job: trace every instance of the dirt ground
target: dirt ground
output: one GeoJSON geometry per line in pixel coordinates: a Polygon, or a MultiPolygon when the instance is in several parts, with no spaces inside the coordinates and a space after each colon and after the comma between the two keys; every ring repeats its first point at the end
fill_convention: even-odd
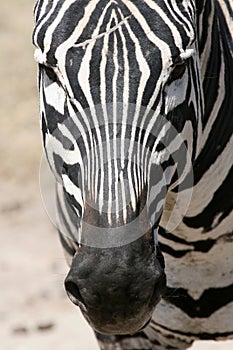
{"type": "MultiPolygon", "coordinates": [[[[1,132],[0,143],[0,281],[0,349],[7,350],[46,350],[50,349],[63,350],[97,350],[98,346],[93,333],[80,314],[78,309],[68,301],[63,289],[63,281],[66,274],[67,268],[54,226],[49,220],[42,203],[39,184],[39,171],[42,152],[39,128],[39,122],[36,83],[36,66],[33,60],[33,48],[31,44],[31,33],[33,25],[32,12],[34,4],[32,0],[11,0],[1,2],[0,17],[0,128],[1,132]]],[[[233,342],[197,342],[193,345],[192,350],[228,350],[233,349],[233,342]]]]}

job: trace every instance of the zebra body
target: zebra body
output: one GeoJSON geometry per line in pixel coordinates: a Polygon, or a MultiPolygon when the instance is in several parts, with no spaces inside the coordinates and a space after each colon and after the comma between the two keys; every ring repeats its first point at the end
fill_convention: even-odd
{"type": "MultiPolygon", "coordinates": [[[[155,266],[158,279],[163,265],[157,245],[157,239],[166,262],[167,289],[156,309],[148,326],[133,336],[125,335],[123,331],[115,335],[108,329],[105,335],[97,334],[102,349],[187,349],[194,339],[222,339],[233,338],[233,222],[232,199],[233,103],[232,99],[233,75],[233,7],[229,0],[178,1],[128,0],[39,0],[35,7],[36,24],[33,39],[36,49],[35,57],[39,64],[39,79],[42,133],[48,161],[57,181],[58,230],[69,263],[74,269],[74,261],[81,266],[86,254],[82,247],[90,246],[91,261],[94,265],[93,255],[101,248],[103,252],[100,259],[111,259],[110,246],[114,246],[113,256],[120,256],[124,264],[128,251],[121,248],[138,239],[141,244],[140,238],[145,232],[157,252],[155,263],[153,259],[139,261],[137,266],[155,266]]],[[[85,311],[85,303],[82,299],[77,304],[85,311]]],[[[86,316],[96,332],[100,329],[86,316]]],[[[135,244],[134,251],[141,251],[135,244]]],[[[145,269],[145,276],[151,272],[145,269]]]]}

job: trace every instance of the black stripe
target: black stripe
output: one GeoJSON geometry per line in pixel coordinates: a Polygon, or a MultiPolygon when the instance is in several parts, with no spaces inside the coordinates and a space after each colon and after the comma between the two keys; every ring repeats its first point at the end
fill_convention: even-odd
{"type": "MultiPolygon", "coordinates": [[[[221,41],[223,49],[223,53],[225,69],[224,76],[225,94],[224,99],[220,107],[218,115],[213,124],[206,143],[200,154],[194,164],[194,185],[199,182],[203,175],[216,160],[219,155],[223,152],[232,134],[233,126],[233,122],[232,113],[233,109],[232,88],[233,84],[232,63],[232,52],[233,48],[232,39],[225,20],[223,16],[219,16],[218,33],[221,32],[221,41]],[[220,32],[220,27],[222,28],[220,32]]],[[[211,76],[206,78],[205,84],[205,102],[208,107],[208,101],[215,92],[218,88],[218,79],[211,79],[211,76]]],[[[213,62],[210,68],[206,69],[209,70],[209,75],[213,74],[219,78],[219,63],[217,62],[217,68],[215,68],[216,64],[213,62]],[[210,70],[214,68],[214,71],[210,70]]],[[[213,47],[210,62],[217,60],[215,56],[219,54],[213,47]]],[[[207,119],[210,116],[206,115],[207,119]]],[[[216,45],[214,41],[213,45],[216,45]]]]}
{"type": "MultiPolygon", "coordinates": [[[[63,222],[66,229],[69,235],[71,240],[75,242],[77,245],[78,240],[74,235],[71,229],[69,224],[66,219],[65,216],[61,207],[60,201],[57,195],[57,202],[56,200],[57,206],[57,208],[59,216],[63,222]]],[[[77,229],[78,231],[77,219],[77,215],[74,211],[74,213],[71,213],[71,209],[69,204],[65,203],[66,205],[67,210],[70,217],[71,223],[72,221],[72,217],[75,217],[76,219],[73,223],[77,225],[77,229]]],[[[65,198],[64,199],[65,201],[65,198]]]]}
{"type": "Polygon", "coordinates": [[[229,303],[233,301],[233,284],[225,287],[219,288],[210,288],[204,291],[200,298],[197,300],[195,300],[189,295],[187,290],[183,288],[175,288],[167,287],[165,293],[163,297],[167,302],[175,306],[180,309],[185,313],[192,318],[206,318],[211,316],[215,312],[225,306],[229,303]]]}
{"type": "MultiPolygon", "coordinates": [[[[54,30],[52,36],[52,40],[50,49],[47,55],[47,59],[50,65],[55,65],[57,62],[55,55],[56,49],[71,36],[73,32],[84,15],[84,10],[89,1],[87,0],[79,0],[81,1],[76,1],[68,7],[68,9],[63,14],[63,16],[56,28],[54,30]]],[[[58,14],[55,10],[51,17],[54,21],[58,14]],[[56,16],[53,14],[56,13],[56,16]]],[[[47,31],[48,27],[51,22],[49,21],[45,23],[45,32],[47,31]]],[[[61,2],[64,3],[64,0],[61,2]]]]}
{"type": "MultiPolygon", "coordinates": [[[[89,13],[89,19],[86,26],[84,27],[82,32],[76,43],[77,44],[82,43],[87,40],[91,38],[93,34],[93,31],[96,29],[98,21],[99,21],[100,17],[108,4],[109,3],[104,0],[99,0],[94,10],[91,15],[89,13]]],[[[126,17],[130,15],[129,11],[123,2],[118,0],[116,5],[114,2],[109,6],[107,11],[102,25],[98,34],[102,34],[107,31],[106,30],[105,23],[106,25],[106,17],[108,17],[112,12],[114,9],[118,16],[119,10],[123,15],[123,17],[126,17]]],[[[83,8],[84,6],[82,3],[83,0],[79,0],[77,3],[80,8],[83,8]]],[[[86,1],[89,2],[89,0],[86,1]]]]}
{"type": "MultiPolygon", "coordinates": [[[[224,2],[224,3],[226,6],[231,18],[233,18],[233,10],[231,5],[230,7],[230,4],[231,0],[230,1],[226,0],[224,2]]],[[[220,12],[221,11],[222,15],[224,18],[224,13],[222,13],[222,10],[221,10],[219,5],[217,2],[216,4],[218,8],[220,12]]]]}
{"type": "MultiPolygon", "coordinates": [[[[55,8],[50,16],[42,26],[40,29],[36,38],[36,43],[41,49],[43,53],[44,50],[44,41],[45,35],[49,25],[54,21],[58,14],[59,9],[61,4],[60,4],[58,0],[57,6],[56,4],[55,8]]],[[[42,19],[43,18],[47,15],[48,12],[46,11],[44,15],[37,23],[34,32],[36,29],[39,25],[42,19]]],[[[51,2],[51,6],[53,4],[52,0],[51,2]]],[[[48,11],[48,8],[47,9],[48,11]]]]}
{"type": "Polygon", "coordinates": [[[43,144],[45,148],[45,142],[47,131],[47,126],[45,120],[45,116],[44,112],[42,112],[41,119],[41,128],[42,130],[43,144]]]}
{"type": "Polygon", "coordinates": [[[80,188],[81,184],[81,180],[80,175],[81,177],[80,170],[80,165],[78,163],[71,165],[64,162],[62,170],[64,175],[65,174],[68,175],[69,179],[73,182],[74,185],[80,188]]]}
{"type": "Polygon", "coordinates": [[[41,22],[45,17],[52,7],[53,3],[52,1],[49,1],[47,5],[44,13],[40,19],[41,10],[43,5],[43,0],[37,2],[34,8],[34,13],[36,24],[36,25],[33,32],[33,42],[35,45],[35,40],[34,42],[35,36],[34,36],[37,26],[39,26],[41,22]]]}
{"type": "Polygon", "coordinates": [[[160,242],[159,245],[163,253],[165,253],[172,256],[176,258],[181,258],[191,251],[191,249],[187,250],[175,250],[167,245],[164,244],[160,242]]]}
{"type": "MultiPolygon", "coordinates": [[[[203,86],[203,90],[205,102],[205,109],[204,128],[208,121],[214,105],[217,99],[219,91],[219,85],[220,71],[222,62],[221,51],[219,36],[219,28],[214,24],[212,31],[211,41],[213,44],[211,49],[213,54],[210,54],[204,79],[203,86]]],[[[215,21],[216,23],[216,18],[215,21]]]]}
{"type": "MultiPolygon", "coordinates": [[[[140,11],[143,17],[145,18],[148,25],[153,33],[156,33],[159,39],[167,43],[168,44],[172,54],[172,57],[177,57],[179,54],[179,50],[176,46],[174,40],[173,34],[170,28],[167,24],[160,16],[157,12],[158,11],[153,10],[148,6],[146,2],[139,0],[134,0],[134,3],[140,11]]],[[[159,6],[162,7],[165,12],[167,12],[167,10],[166,6],[163,6],[163,2],[160,2],[159,6]]],[[[188,40],[187,36],[183,35],[183,39],[186,43],[184,43],[184,47],[188,40]]],[[[172,20],[171,16],[168,17],[172,20]]],[[[145,37],[145,32],[144,35],[145,37]]]]}
{"type": "MultiPolygon", "coordinates": [[[[82,61],[86,51],[86,47],[72,47],[67,51],[66,58],[66,70],[67,76],[69,80],[69,84],[74,95],[74,97],[80,104],[84,110],[88,109],[89,107],[85,94],[81,88],[78,80],[77,73],[79,72],[82,61]]],[[[76,110],[77,110],[74,104],[72,104],[72,107],[76,110]]],[[[72,99],[70,102],[72,103],[72,99]]]]}
{"type": "MultiPolygon", "coordinates": [[[[196,333],[187,332],[183,332],[175,329],[171,329],[163,325],[161,325],[157,323],[152,319],[151,324],[152,322],[152,327],[153,329],[153,324],[155,325],[156,329],[155,328],[156,332],[162,333],[164,336],[164,333],[159,330],[161,329],[162,331],[163,329],[167,332],[173,333],[174,336],[172,337],[176,336],[176,334],[184,336],[187,338],[188,337],[192,338],[193,337],[197,338],[201,340],[219,340],[222,338],[226,338],[233,335],[233,330],[232,332],[212,333],[201,333],[199,332],[195,334],[196,333]],[[158,326],[160,329],[157,328],[158,326]]],[[[173,336],[169,334],[168,337],[173,336]]]]}
{"type": "Polygon", "coordinates": [[[223,182],[214,194],[214,195],[211,201],[205,208],[202,212],[194,217],[184,217],[183,221],[186,225],[190,227],[197,228],[203,227],[203,232],[209,232],[212,228],[215,217],[222,212],[222,215],[218,219],[218,221],[215,226],[219,225],[224,218],[229,215],[233,208],[233,198],[231,188],[232,188],[233,172],[233,166],[227,176],[223,182]]]}
{"type": "Polygon", "coordinates": [[[62,245],[62,246],[69,255],[74,256],[76,252],[74,248],[68,245],[67,241],[64,239],[63,234],[59,231],[58,230],[60,240],[62,245]]]}
{"type": "MultiPolygon", "coordinates": [[[[211,11],[212,6],[210,1],[199,0],[197,1],[196,2],[197,10],[198,14],[200,15],[203,9],[203,6],[205,6],[202,19],[203,23],[202,24],[202,36],[203,37],[199,38],[199,54],[201,55],[203,52],[205,48],[207,40],[209,30],[210,30],[208,22],[211,11]]],[[[200,18],[199,16],[197,17],[200,18]]]]}
{"type": "Polygon", "coordinates": [[[159,237],[160,235],[163,237],[168,240],[170,240],[170,246],[166,245],[165,244],[160,242],[160,246],[162,251],[175,257],[181,257],[191,251],[201,252],[205,253],[211,250],[211,249],[217,241],[218,240],[210,239],[189,242],[167,231],[163,228],[159,226],[159,237]],[[173,246],[173,242],[184,245],[188,246],[192,246],[192,248],[191,249],[187,248],[186,250],[176,250],[171,246],[173,246]]]}
{"type": "Polygon", "coordinates": [[[66,207],[70,208],[70,210],[72,210],[76,217],[77,215],[77,214],[75,210],[74,209],[75,207],[78,211],[81,218],[82,212],[82,208],[79,202],[77,202],[74,196],[75,195],[72,195],[64,190],[64,193],[66,201],[66,207]]]}

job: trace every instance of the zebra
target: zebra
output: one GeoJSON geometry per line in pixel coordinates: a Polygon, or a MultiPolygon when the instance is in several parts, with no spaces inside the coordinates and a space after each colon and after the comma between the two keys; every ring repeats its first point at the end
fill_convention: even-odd
{"type": "Polygon", "coordinates": [[[232,184],[233,64],[232,56],[233,50],[233,6],[231,0],[37,0],[34,11],[35,23],[33,42],[36,48],[35,58],[39,66],[39,94],[42,137],[47,159],[56,180],[56,188],[59,235],[70,269],[65,281],[65,288],[71,301],[80,308],[84,316],[95,332],[101,349],[143,350],[188,349],[196,339],[233,339],[233,267],[232,262],[233,240],[232,184]]]}

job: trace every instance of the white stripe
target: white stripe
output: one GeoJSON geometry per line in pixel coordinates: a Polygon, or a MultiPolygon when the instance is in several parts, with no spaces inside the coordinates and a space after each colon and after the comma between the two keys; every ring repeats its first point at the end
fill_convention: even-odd
{"type": "Polygon", "coordinates": [[[222,153],[218,156],[216,160],[204,174],[200,180],[193,189],[193,193],[192,202],[187,214],[190,217],[195,216],[202,212],[208,205],[212,199],[220,184],[223,182],[230,170],[232,165],[233,135],[225,147],[222,153]]]}
{"type": "Polygon", "coordinates": [[[145,0],[145,1],[149,7],[155,11],[162,19],[167,25],[172,32],[174,41],[177,47],[182,51],[183,51],[182,39],[181,38],[180,33],[177,29],[175,25],[173,23],[167,16],[163,10],[157,5],[155,1],[149,0],[145,0]]]}
{"type": "MultiPolygon", "coordinates": [[[[208,18],[208,28],[209,28],[207,37],[205,42],[205,46],[203,51],[200,57],[201,67],[201,76],[204,78],[206,71],[209,58],[209,56],[211,53],[211,45],[213,45],[212,40],[212,31],[214,15],[215,14],[214,5],[211,5],[211,10],[210,14],[208,18]]],[[[204,19],[205,21],[207,20],[205,19],[204,19]]]]}
{"type": "MultiPolygon", "coordinates": [[[[44,53],[48,53],[51,47],[53,34],[55,29],[59,24],[62,20],[63,17],[65,13],[74,2],[76,2],[76,0],[66,0],[63,4],[51,25],[47,28],[44,39],[44,53]]],[[[58,0],[56,0],[57,3],[58,0]]]]}
{"type": "MultiPolygon", "coordinates": [[[[62,176],[64,187],[67,193],[68,193],[73,196],[74,196],[75,199],[79,204],[82,208],[82,213],[84,208],[83,203],[82,193],[80,188],[75,185],[74,184],[66,174],[62,174],[62,176]]],[[[79,215],[80,217],[80,212],[79,215]]]]}
{"type": "MultiPolygon", "coordinates": [[[[135,139],[136,127],[138,124],[137,120],[138,120],[140,109],[140,107],[142,103],[143,94],[145,90],[145,87],[150,76],[150,70],[146,60],[142,52],[139,41],[132,30],[131,31],[130,25],[126,22],[126,27],[130,36],[130,37],[135,44],[135,53],[141,74],[137,92],[137,104],[133,120],[132,121],[132,135],[130,141],[130,145],[128,151],[129,155],[129,159],[133,159],[133,150],[135,146],[135,139]]],[[[140,144],[138,141],[137,159],[138,171],[138,175],[140,178],[140,183],[139,187],[141,187],[142,183],[139,171],[139,165],[141,162],[140,148],[141,148],[140,144]]],[[[142,133],[142,128],[141,131],[142,133]]]]}
{"type": "Polygon", "coordinates": [[[208,119],[208,121],[205,127],[202,139],[202,147],[204,147],[204,146],[207,141],[212,128],[224,100],[226,91],[225,88],[225,74],[228,74],[228,72],[225,72],[225,66],[224,61],[223,54],[221,54],[221,67],[219,72],[218,87],[218,95],[216,101],[215,101],[210,115],[208,119]]]}
{"type": "Polygon", "coordinates": [[[44,91],[46,98],[46,103],[51,106],[57,111],[61,114],[64,114],[64,109],[66,101],[66,97],[64,89],[60,87],[57,83],[53,83],[46,87],[44,87],[44,91]]]}
{"type": "Polygon", "coordinates": [[[169,66],[171,62],[171,52],[168,44],[162,40],[157,36],[153,33],[145,18],[140,12],[136,6],[134,5],[132,1],[127,1],[125,5],[126,5],[136,19],[137,19],[138,23],[140,23],[141,27],[145,33],[146,37],[157,47],[158,47],[161,53],[162,60],[164,67],[169,67],[169,66]]]}
{"type": "MultiPolygon", "coordinates": [[[[70,96],[73,97],[73,92],[70,88],[69,82],[68,78],[66,74],[66,56],[68,51],[77,41],[88,24],[90,17],[98,4],[99,0],[93,0],[88,3],[88,4],[85,9],[84,15],[75,28],[73,32],[66,41],[63,42],[57,49],[55,55],[59,63],[59,66],[62,72],[64,79],[68,82],[67,87],[70,96]]],[[[94,31],[93,32],[93,36],[97,36],[99,32],[101,24],[108,7],[110,6],[111,2],[110,0],[110,4],[106,7],[102,14],[94,31]]],[[[90,44],[89,52],[94,45],[95,41],[90,44]]]]}
{"type": "Polygon", "coordinates": [[[61,174],[57,174],[56,169],[54,162],[53,155],[56,154],[60,156],[64,161],[64,162],[68,164],[73,165],[78,163],[81,164],[82,160],[76,149],[73,151],[65,149],[64,148],[61,142],[58,140],[52,135],[48,133],[46,135],[45,143],[45,147],[47,155],[48,160],[50,165],[57,180],[58,182],[60,179],[61,174]]]}
{"type": "MultiPolygon", "coordinates": [[[[36,43],[39,48],[38,42],[36,40],[39,32],[42,27],[47,21],[52,13],[53,13],[56,6],[59,0],[54,0],[53,4],[50,10],[44,18],[43,21],[42,20],[38,26],[37,25],[34,33],[34,39],[35,45],[36,43]]],[[[47,5],[46,2],[43,5],[43,10],[45,10],[44,5],[47,5]]]]}
{"type": "MultiPolygon", "coordinates": [[[[63,238],[67,237],[71,240],[67,241],[70,243],[67,245],[72,245],[72,247],[76,250],[77,247],[75,246],[74,242],[71,237],[68,230],[69,228],[73,236],[77,239],[77,231],[78,227],[77,223],[72,222],[72,221],[67,210],[67,208],[65,202],[63,184],[62,185],[58,183],[57,182],[56,189],[58,199],[61,209],[62,212],[65,218],[65,219],[69,226],[68,229],[65,224],[65,223],[60,216],[57,218],[58,226],[59,224],[59,229],[63,236],[63,238]]],[[[80,214],[76,208],[74,208],[74,209],[77,214],[79,218],[80,214]]],[[[81,207],[83,206],[80,203],[81,207]]]]}

